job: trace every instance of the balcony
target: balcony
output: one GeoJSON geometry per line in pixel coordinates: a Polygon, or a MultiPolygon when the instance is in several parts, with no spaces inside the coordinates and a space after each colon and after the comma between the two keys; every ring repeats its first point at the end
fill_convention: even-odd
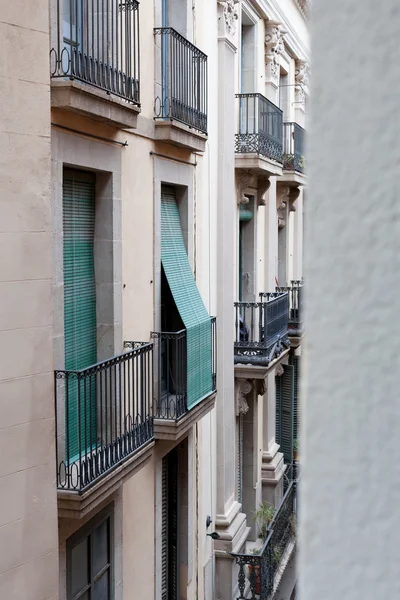
{"type": "Polygon", "coordinates": [[[58,500],[60,516],[81,517],[106,498],[128,477],[138,470],[150,457],[153,444],[153,344],[137,343],[132,350],[79,371],[55,370],[55,397],[57,429],[56,446],[58,500]]]}
{"type": "Polygon", "coordinates": [[[237,94],[237,120],[235,140],[235,168],[250,170],[255,174],[267,176],[282,175],[283,128],[283,114],[281,110],[261,94],[255,93],[253,94],[237,94]]]}
{"type": "Polygon", "coordinates": [[[154,32],[157,46],[156,80],[157,78],[155,105],[155,138],[190,150],[204,152],[207,135],[207,56],[200,50],[172,28],[155,28],[154,32]]]}
{"type": "Polygon", "coordinates": [[[155,355],[158,368],[158,384],[156,390],[156,396],[154,414],[154,431],[156,439],[177,440],[183,436],[191,427],[214,407],[216,391],[216,317],[211,319],[211,377],[209,391],[190,409],[188,405],[188,380],[187,357],[187,333],[186,329],[176,332],[152,332],[155,346],[155,355]]]}
{"type": "Polygon", "coordinates": [[[305,171],[306,167],[305,156],[305,130],[299,125],[296,123],[291,122],[283,124],[283,176],[282,180],[295,183],[303,183],[305,180],[305,171]]]}
{"type": "Polygon", "coordinates": [[[256,598],[260,600],[271,600],[275,594],[285,569],[296,546],[297,528],[296,520],[298,512],[297,489],[298,482],[294,480],[289,482],[286,492],[268,527],[266,538],[258,552],[252,553],[237,553],[233,555],[239,568],[238,575],[238,593],[237,600],[245,600],[249,598],[256,598]]]}
{"type": "Polygon", "coordinates": [[[52,107],[70,111],[118,127],[136,127],[137,117],[140,110],[139,59],[139,2],[135,0],[66,0],[57,3],[56,20],[56,30],[53,37],[54,41],[50,53],[51,95],[52,107]]]}
{"type": "Polygon", "coordinates": [[[304,285],[302,280],[292,280],[289,287],[279,287],[275,290],[282,293],[287,292],[289,299],[289,311],[288,334],[293,346],[297,344],[293,338],[301,338],[304,332],[303,325],[303,321],[304,317],[302,307],[302,303],[303,289],[304,285]]]}
{"type": "Polygon", "coordinates": [[[287,292],[260,294],[260,302],[238,302],[234,303],[235,313],[235,326],[234,359],[236,371],[251,367],[252,371],[251,377],[255,378],[254,368],[259,367],[261,377],[265,377],[265,369],[270,369],[287,354],[290,345],[288,335],[289,297],[287,292]]]}

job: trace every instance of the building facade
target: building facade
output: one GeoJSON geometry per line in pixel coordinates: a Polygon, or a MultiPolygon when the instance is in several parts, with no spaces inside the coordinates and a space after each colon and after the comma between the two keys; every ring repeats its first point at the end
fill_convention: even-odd
{"type": "Polygon", "coordinates": [[[123,600],[147,597],[161,600],[246,598],[255,593],[271,598],[295,549],[293,534],[276,539],[268,573],[260,566],[271,549],[272,526],[253,519],[262,502],[274,512],[275,532],[285,531],[295,511],[295,455],[302,330],[301,301],[305,170],[304,145],[309,57],[306,3],[295,1],[163,0],[147,3],[130,0],[41,0],[34,5],[22,0],[3,10],[1,36],[7,58],[2,68],[2,169],[0,303],[0,447],[4,450],[1,465],[0,596],[5,598],[123,600]]]}

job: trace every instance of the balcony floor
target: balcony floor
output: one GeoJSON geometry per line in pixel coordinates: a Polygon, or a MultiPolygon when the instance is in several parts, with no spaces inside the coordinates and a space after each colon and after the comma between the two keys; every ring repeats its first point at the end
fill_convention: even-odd
{"type": "Polygon", "coordinates": [[[140,112],[140,108],[120,98],[92,85],[75,80],[71,80],[67,78],[56,78],[51,80],[51,104],[52,108],[60,109],[80,115],[110,125],[120,128],[137,128],[137,117],[140,112]]]}
{"type": "Polygon", "coordinates": [[[148,463],[151,457],[155,441],[151,440],[122,462],[106,473],[99,479],[95,480],[93,484],[81,492],[58,489],[58,511],[59,517],[72,518],[78,519],[83,517],[99,505],[118,489],[126,480],[132,476],[148,463]]]}
{"type": "Polygon", "coordinates": [[[185,435],[193,425],[201,419],[214,408],[216,396],[216,392],[212,392],[212,394],[203,400],[193,408],[185,413],[177,420],[176,419],[154,418],[154,435],[155,439],[162,440],[177,441],[185,435]]]}
{"type": "Polygon", "coordinates": [[[244,169],[256,175],[260,175],[268,177],[273,176],[282,176],[282,164],[274,160],[256,153],[235,153],[235,169],[244,169]]]}

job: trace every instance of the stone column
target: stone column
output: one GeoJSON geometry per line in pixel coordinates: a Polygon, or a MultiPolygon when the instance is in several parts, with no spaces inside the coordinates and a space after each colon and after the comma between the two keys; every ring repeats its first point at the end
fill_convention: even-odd
{"type": "Polygon", "coordinates": [[[270,180],[271,183],[268,191],[266,195],[265,228],[267,234],[265,237],[265,287],[265,291],[274,291],[276,285],[277,269],[278,225],[276,199],[277,177],[271,177],[270,180]]]}
{"type": "Polygon", "coordinates": [[[258,427],[260,417],[258,407],[258,394],[259,384],[257,380],[236,379],[236,392],[237,412],[243,421],[243,449],[242,498],[242,507],[243,511],[248,517],[247,523],[250,529],[249,539],[255,541],[257,537],[256,525],[254,519],[250,518],[255,512],[261,501],[261,489],[259,471],[258,450],[259,446],[258,427]]]}
{"type": "Polygon", "coordinates": [[[295,211],[294,214],[294,223],[293,262],[293,279],[298,280],[302,279],[303,272],[302,268],[303,262],[303,206],[304,192],[301,188],[296,204],[292,205],[295,211]]]}
{"type": "Polygon", "coordinates": [[[233,312],[234,294],[234,269],[233,264],[235,223],[234,219],[236,198],[234,180],[234,103],[235,57],[236,47],[233,42],[237,15],[235,0],[218,0],[218,68],[219,72],[218,105],[218,185],[217,234],[218,238],[217,259],[218,370],[217,429],[217,511],[215,527],[220,539],[215,542],[216,562],[215,598],[228,599],[233,597],[233,588],[235,564],[229,552],[240,550],[247,536],[246,517],[241,512],[241,507],[235,498],[236,478],[235,453],[235,427],[236,417],[234,391],[234,369],[233,362],[234,324],[233,312]]]}
{"type": "Polygon", "coordinates": [[[263,441],[262,464],[261,474],[263,487],[262,492],[262,498],[271,504],[277,506],[282,496],[284,467],[283,456],[275,439],[276,401],[276,396],[275,377],[283,375],[283,369],[279,364],[267,377],[267,383],[265,392],[263,396],[263,441]]]}

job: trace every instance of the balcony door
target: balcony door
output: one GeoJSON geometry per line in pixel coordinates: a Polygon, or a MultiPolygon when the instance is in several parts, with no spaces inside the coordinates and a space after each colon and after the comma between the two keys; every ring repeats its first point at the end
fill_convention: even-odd
{"type": "MultiPolygon", "coordinates": [[[[169,40],[170,36],[166,35],[162,35],[161,39],[162,49],[161,47],[162,57],[162,102],[164,106],[164,116],[170,116],[171,112],[171,106],[168,105],[170,100],[169,87],[169,71],[168,67],[169,59],[169,40]]],[[[162,0],[162,27],[165,28],[169,27],[169,8],[168,4],[169,0],[162,0]]]]}
{"type": "Polygon", "coordinates": [[[63,14],[62,19],[63,43],[64,49],[67,53],[68,58],[70,62],[70,69],[67,71],[74,75],[77,71],[78,56],[82,53],[83,43],[83,0],[63,0],[63,14]]]}
{"type": "MultiPolygon", "coordinates": [[[[91,173],[65,170],[63,181],[63,260],[64,282],[64,323],[65,369],[75,371],[83,369],[96,363],[97,357],[96,293],[94,259],[95,211],[95,178],[91,173]]],[[[72,462],[77,455],[81,456],[92,446],[96,439],[96,395],[95,384],[78,379],[70,381],[68,392],[68,405],[66,409],[66,428],[67,462],[72,462]],[[90,385],[90,389],[85,389],[84,385],[90,385]]]]}
{"type": "Polygon", "coordinates": [[[161,537],[161,600],[180,600],[187,597],[189,555],[188,557],[188,545],[191,541],[188,526],[190,521],[189,508],[189,496],[191,492],[188,485],[188,441],[186,437],[180,444],[169,452],[162,460],[162,507],[161,524],[162,528],[161,537]]]}

